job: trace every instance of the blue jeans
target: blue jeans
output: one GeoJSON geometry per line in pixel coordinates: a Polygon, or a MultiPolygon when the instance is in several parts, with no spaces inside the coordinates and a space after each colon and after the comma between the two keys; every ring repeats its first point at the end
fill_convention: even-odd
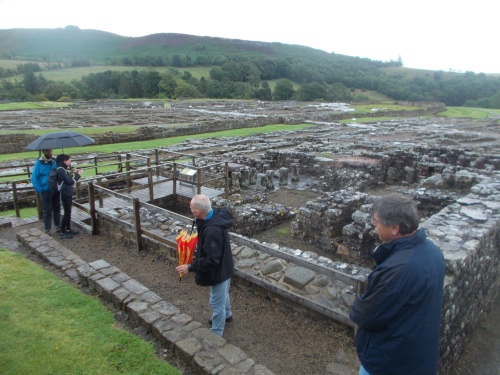
{"type": "Polygon", "coordinates": [[[359,375],[370,375],[361,364],[359,371],[359,375]]]}
{"type": "Polygon", "coordinates": [[[229,292],[231,278],[221,283],[210,287],[210,294],[209,303],[212,310],[212,325],[211,330],[218,335],[222,337],[225,324],[225,320],[231,316],[232,316],[232,312],[230,303],[229,292]]]}
{"type": "Polygon", "coordinates": [[[60,227],[61,217],[61,212],[60,193],[56,192],[52,193],[50,190],[46,190],[39,193],[42,202],[43,212],[44,229],[48,231],[51,229],[51,225],[52,219],[56,228],[60,227]]]}

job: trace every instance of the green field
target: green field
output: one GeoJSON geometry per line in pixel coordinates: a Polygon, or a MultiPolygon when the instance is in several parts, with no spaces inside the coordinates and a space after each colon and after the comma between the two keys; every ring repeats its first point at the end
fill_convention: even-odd
{"type": "Polygon", "coordinates": [[[500,110],[484,109],[480,108],[458,107],[447,107],[447,111],[439,113],[439,117],[440,116],[451,118],[456,118],[479,119],[484,119],[489,118],[493,116],[492,112],[500,114],[500,110]]]}
{"type": "Polygon", "coordinates": [[[96,298],[85,294],[68,283],[59,280],[56,276],[22,256],[0,248],[0,374],[41,374],[156,374],[175,375],[180,374],[176,369],[163,360],[156,357],[154,345],[126,331],[115,320],[112,313],[96,298]]]}
{"type": "MultiPolygon", "coordinates": [[[[199,79],[202,77],[209,78],[209,72],[213,67],[189,67],[183,68],[161,67],[150,68],[141,66],[125,66],[103,65],[95,65],[97,66],[80,67],[60,69],[50,70],[44,70],[40,73],[48,80],[57,82],[61,81],[68,84],[74,80],[80,80],[83,76],[87,76],[93,73],[101,73],[109,70],[121,72],[126,71],[147,71],[154,70],[160,73],[167,73],[173,71],[177,71],[181,76],[184,71],[188,71],[194,78],[199,79]]],[[[15,69],[17,65],[23,63],[18,61],[13,67],[10,60],[0,60],[0,67],[8,68],[9,65],[11,69],[15,69]]],[[[6,78],[12,81],[23,81],[23,75],[19,74],[6,78]]],[[[43,62],[38,64],[43,66],[43,62]]]]}
{"type": "MultiPolygon", "coordinates": [[[[147,141],[98,145],[92,145],[81,147],[64,149],[65,154],[73,155],[87,153],[94,153],[103,154],[117,152],[122,152],[147,149],[152,149],[164,146],[169,146],[193,139],[232,137],[241,137],[263,133],[282,131],[289,131],[307,128],[311,124],[286,125],[279,124],[275,125],[271,125],[254,128],[244,128],[231,130],[200,134],[166,138],[147,141]]],[[[6,154],[0,155],[0,162],[23,159],[33,159],[38,156],[38,151],[30,151],[12,154],[6,154]]],[[[74,130],[79,131],[79,128],[74,130]]]]}

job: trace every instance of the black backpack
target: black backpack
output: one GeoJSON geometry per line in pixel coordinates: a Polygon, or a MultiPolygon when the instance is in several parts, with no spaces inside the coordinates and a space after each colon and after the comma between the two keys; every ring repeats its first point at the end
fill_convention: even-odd
{"type": "Polygon", "coordinates": [[[57,178],[57,170],[60,168],[64,169],[65,168],[59,167],[55,169],[51,169],[48,180],[49,187],[51,191],[52,192],[56,192],[60,191],[62,186],[63,182],[58,183],[57,178]]]}

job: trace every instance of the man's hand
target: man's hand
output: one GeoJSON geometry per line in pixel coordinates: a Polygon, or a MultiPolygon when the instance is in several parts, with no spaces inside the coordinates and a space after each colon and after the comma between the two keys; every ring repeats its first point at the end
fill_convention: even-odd
{"type": "Polygon", "coordinates": [[[183,276],[187,274],[189,272],[188,269],[188,265],[182,265],[177,267],[176,266],[176,271],[181,275],[183,276]]]}

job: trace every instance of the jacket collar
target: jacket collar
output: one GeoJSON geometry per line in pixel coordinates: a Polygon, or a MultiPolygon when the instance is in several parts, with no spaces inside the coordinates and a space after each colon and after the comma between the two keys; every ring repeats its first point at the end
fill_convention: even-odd
{"type": "Polygon", "coordinates": [[[377,265],[384,261],[386,258],[394,252],[408,247],[425,240],[426,238],[426,233],[424,229],[418,229],[413,235],[406,237],[402,237],[394,240],[389,243],[385,243],[377,247],[373,253],[372,256],[375,261],[377,265]]]}

